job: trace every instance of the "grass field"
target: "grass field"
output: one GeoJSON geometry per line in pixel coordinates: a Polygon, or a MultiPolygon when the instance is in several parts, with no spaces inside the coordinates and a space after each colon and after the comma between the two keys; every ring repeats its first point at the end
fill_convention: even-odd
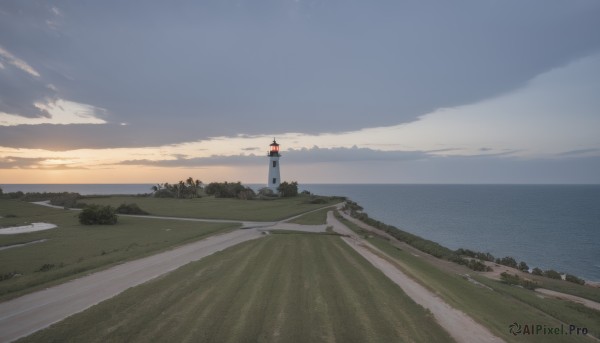
{"type": "MultiPolygon", "coordinates": [[[[134,197],[114,196],[110,197],[86,198],[81,201],[85,203],[118,206],[123,203],[136,203],[144,210],[153,215],[193,218],[228,219],[251,221],[277,221],[323,207],[329,204],[309,204],[309,197],[303,196],[270,200],[244,200],[208,197],[193,199],[156,198],[148,197],[134,197]]],[[[338,201],[331,200],[331,205],[338,201]]]]}
{"type": "MultiPolygon", "coordinates": [[[[516,337],[509,333],[509,325],[515,322],[540,324],[554,327],[566,323],[588,328],[592,334],[598,337],[600,325],[600,312],[593,310],[572,302],[548,298],[540,298],[535,292],[518,287],[506,285],[498,281],[491,280],[474,272],[470,273],[473,279],[490,288],[482,287],[457,274],[444,269],[393,245],[387,240],[371,235],[354,224],[342,218],[342,222],[356,232],[368,238],[369,242],[381,250],[393,261],[396,266],[426,287],[437,294],[452,306],[463,311],[479,322],[487,327],[495,334],[508,341],[531,342],[564,342],[566,337],[557,335],[523,336],[516,337]]],[[[568,336],[568,342],[590,342],[594,340],[583,336],[568,336]]],[[[440,263],[451,263],[444,261],[440,263]]]]}
{"type": "Polygon", "coordinates": [[[295,219],[288,221],[291,223],[306,225],[317,225],[326,224],[327,212],[332,210],[334,207],[328,207],[323,209],[305,214],[295,219]]]}
{"type": "Polygon", "coordinates": [[[49,208],[13,200],[0,200],[0,217],[9,214],[16,216],[12,218],[0,218],[0,226],[20,225],[35,222],[47,222],[59,225],[56,229],[13,235],[0,235],[0,247],[46,239],[44,242],[4,250],[0,250],[0,276],[15,272],[20,275],[0,282],[0,300],[4,300],[81,275],[123,261],[142,257],[178,245],[200,239],[206,236],[238,227],[236,223],[206,223],[124,217],[119,217],[118,225],[100,226],[83,226],[78,223],[77,212],[49,208]]]}
{"type": "Polygon", "coordinates": [[[335,236],[310,234],[286,234],[269,236],[241,244],[185,266],[167,275],[126,291],[120,295],[21,340],[27,342],[69,341],[74,342],[146,342],[150,341],[233,342],[448,342],[453,341],[424,309],[413,302],[393,283],[335,236]]]}

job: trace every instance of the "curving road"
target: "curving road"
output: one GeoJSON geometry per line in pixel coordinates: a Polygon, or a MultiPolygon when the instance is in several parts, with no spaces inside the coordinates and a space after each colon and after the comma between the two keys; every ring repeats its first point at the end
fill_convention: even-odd
{"type": "Polygon", "coordinates": [[[262,233],[256,229],[246,229],[213,236],[161,253],[137,260],[124,263],[109,269],[102,271],[56,286],[11,300],[0,303],[0,342],[9,342],[28,335],[116,295],[129,288],[138,285],[184,265],[245,241],[261,237],[262,233]]]}

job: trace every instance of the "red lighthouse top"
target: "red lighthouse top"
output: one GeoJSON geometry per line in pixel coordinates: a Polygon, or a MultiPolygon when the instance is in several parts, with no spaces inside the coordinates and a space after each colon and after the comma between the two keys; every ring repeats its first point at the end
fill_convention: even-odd
{"type": "Polygon", "coordinates": [[[279,156],[279,145],[276,141],[275,138],[272,143],[270,145],[270,150],[268,154],[270,156],[279,156]]]}

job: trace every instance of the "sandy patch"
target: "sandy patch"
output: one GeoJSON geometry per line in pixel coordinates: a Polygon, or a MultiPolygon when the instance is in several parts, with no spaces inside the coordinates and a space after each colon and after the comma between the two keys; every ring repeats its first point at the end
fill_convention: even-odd
{"type": "Polygon", "coordinates": [[[48,223],[32,223],[32,224],[24,226],[12,227],[1,229],[0,230],[0,234],[8,235],[9,234],[16,234],[46,230],[51,229],[57,227],[56,225],[48,223]]]}

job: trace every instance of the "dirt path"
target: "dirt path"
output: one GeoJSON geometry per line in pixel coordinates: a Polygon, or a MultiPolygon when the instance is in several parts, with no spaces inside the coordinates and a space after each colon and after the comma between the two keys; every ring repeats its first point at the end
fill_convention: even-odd
{"type": "Polygon", "coordinates": [[[358,236],[351,230],[340,222],[333,216],[333,212],[328,212],[327,221],[328,225],[333,226],[334,231],[347,236],[342,238],[346,243],[366,259],[374,266],[379,269],[389,278],[401,287],[406,294],[419,304],[432,312],[438,323],[458,342],[503,342],[503,340],[495,336],[486,328],[464,313],[453,308],[437,296],[396,268],[393,264],[378,256],[372,251],[380,251],[358,236]]]}
{"type": "Polygon", "coordinates": [[[536,288],[535,291],[542,294],[559,299],[569,300],[573,302],[579,303],[587,307],[600,311],[600,303],[587,299],[572,295],[555,291],[550,290],[541,288],[536,288]]]}
{"type": "Polygon", "coordinates": [[[161,253],[137,260],[124,263],[109,269],[102,271],[56,286],[11,300],[0,303],[0,342],[9,342],[44,328],[71,315],[82,311],[102,301],[110,298],[129,288],[140,284],[180,267],[190,262],[195,261],[219,251],[248,240],[259,238],[263,235],[257,229],[246,229],[213,236],[161,253]]]}

